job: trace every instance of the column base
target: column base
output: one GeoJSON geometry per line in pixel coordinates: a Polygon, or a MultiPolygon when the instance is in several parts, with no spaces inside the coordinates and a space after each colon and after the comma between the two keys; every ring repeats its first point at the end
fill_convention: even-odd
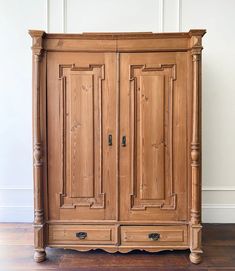
{"type": "Polygon", "coordinates": [[[201,263],[202,259],[202,257],[201,253],[193,252],[191,252],[189,256],[190,261],[195,264],[197,264],[201,263]]]}
{"type": "Polygon", "coordinates": [[[35,262],[39,263],[45,261],[46,259],[46,254],[45,250],[43,251],[35,251],[34,254],[34,258],[35,262]]]}

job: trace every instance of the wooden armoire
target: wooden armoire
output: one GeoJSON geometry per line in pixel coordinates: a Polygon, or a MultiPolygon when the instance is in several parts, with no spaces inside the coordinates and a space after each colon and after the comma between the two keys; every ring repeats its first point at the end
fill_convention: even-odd
{"type": "Polygon", "coordinates": [[[40,262],[46,258],[45,247],[73,249],[83,251],[100,248],[108,252],[120,252],[125,253],[135,249],[153,252],[178,249],[190,249],[190,261],[198,264],[201,260],[201,143],[201,62],[202,40],[205,30],[191,30],[186,33],[94,33],[72,34],[50,34],[36,30],[29,30],[32,40],[33,64],[33,143],[34,165],[34,227],[35,261],[40,262]]]}

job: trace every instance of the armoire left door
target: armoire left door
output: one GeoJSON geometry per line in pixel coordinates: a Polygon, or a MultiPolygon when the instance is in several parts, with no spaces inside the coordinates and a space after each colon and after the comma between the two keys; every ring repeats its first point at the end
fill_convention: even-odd
{"type": "Polygon", "coordinates": [[[117,214],[116,198],[117,168],[117,139],[116,90],[116,73],[115,68],[116,57],[115,53],[48,52],[47,57],[47,119],[48,183],[47,188],[48,200],[48,220],[59,221],[83,221],[116,220],[117,214]]]}

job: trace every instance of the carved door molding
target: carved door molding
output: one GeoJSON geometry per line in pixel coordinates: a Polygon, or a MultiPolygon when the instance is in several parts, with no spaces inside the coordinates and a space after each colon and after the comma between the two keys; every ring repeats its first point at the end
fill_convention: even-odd
{"type": "Polygon", "coordinates": [[[75,208],[78,206],[103,209],[105,208],[105,193],[103,192],[102,165],[103,156],[102,143],[102,82],[105,78],[105,64],[91,64],[87,67],[80,67],[73,64],[61,64],[59,67],[59,78],[61,82],[60,93],[60,111],[63,117],[61,119],[61,171],[62,178],[61,183],[60,204],[60,208],[75,208]]]}
{"type": "Polygon", "coordinates": [[[146,208],[176,209],[176,193],[174,193],[174,183],[172,155],[173,149],[172,145],[173,127],[173,104],[174,82],[176,79],[176,64],[161,64],[148,66],[144,64],[138,65],[130,65],[129,70],[130,92],[130,121],[131,125],[130,130],[131,140],[131,183],[130,206],[131,210],[135,211],[142,210],[146,210],[146,208]],[[151,156],[152,160],[151,169],[144,163],[146,156],[151,156]],[[148,146],[148,142],[144,141],[150,132],[155,137],[153,142],[153,137],[149,142],[152,146],[148,146]],[[151,126],[148,130],[148,126],[153,120],[152,126],[163,129],[160,131],[151,132],[151,126]],[[162,119],[160,120],[157,115],[160,111],[162,109],[162,119]],[[155,106],[161,108],[154,113],[149,110],[155,110],[155,106]],[[156,85],[158,89],[151,89],[152,84],[156,85]],[[151,105],[148,105],[148,98],[152,98],[151,105]],[[154,120],[163,121],[158,125],[154,120]],[[154,97],[160,100],[157,100],[153,101],[154,97]],[[159,139],[158,133],[162,134],[159,139]],[[152,170],[152,174],[147,173],[152,170]],[[153,151],[149,150],[153,147],[153,151]],[[162,169],[158,165],[163,167],[162,169]]]}

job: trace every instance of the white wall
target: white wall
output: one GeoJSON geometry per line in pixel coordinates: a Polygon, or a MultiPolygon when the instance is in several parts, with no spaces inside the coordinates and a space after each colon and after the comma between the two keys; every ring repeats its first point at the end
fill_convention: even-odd
{"type": "Polygon", "coordinates": [[[167,32],[180,31],[187,31],[192,28],[206,28],[208,32],[204,39],[203,64],[203,222],[235,222],[235,114],[235,92],[233,80],[235,76],[234,64],[235,60],[235,0],[229,0],[98,0],[88,0],[84,1],[72,0],[0,0],[0,31],[1,35],[0,50],[1,54],[0,75],[0,215],[0,221],[33,221],[33,214],[31,132],[31,53],[30,49],[31,39],[27,33],[27,29],[42,29],[51,32],[139,31],[167,32]]]}

